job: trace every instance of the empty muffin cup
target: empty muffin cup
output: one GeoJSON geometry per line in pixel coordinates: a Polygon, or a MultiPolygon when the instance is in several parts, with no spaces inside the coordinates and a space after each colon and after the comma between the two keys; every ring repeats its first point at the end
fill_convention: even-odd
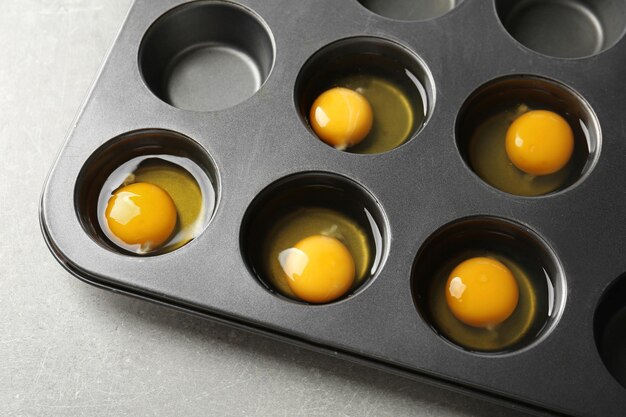
{"type": "Polygon", "coordinates": [[[554,253],[534,232],[516,223],[503,219],[491,217],[472,217],[450,223],[435,232],[421,247],[414,261],[411,283],[414,301],[419,314],[432,329],[444,339],[468,351],[488,353],[504,353],[521,349],[540,339],[552,328],[560,314],[565,301],[565,282],[560,265],[554,253]]]}
{"type": "Polygon", "coordinates": [[[241,103],[258,91],[270,75],[275,60],[275,49],[273,37],[267,24],[253,11],[236,3],[221,1],[196,1],[181,5],[163,15],[149,28],[142,41],[139,53],[139,66],[146,84],[157,97],[175,107],[186,110],[201,111],[212,111],[225,109],[241,103]]]}
{"type": "Polygon", "coordinates": [[[267,187],[249,206],[243,221],[240,238],[241,249],[246,263],[253,276],[270,292],[284,298],[310,304],[324,304],[340,300],[353,295],[377,274],[384,262],[388,245],[386,222],[380,206],[368,192],[349,179],[330,173],[312,172],[299,174],[284,178],[267,187]]]}
{"type": "Polygon", "coordinates": [[[451,10],[464,0],[358,0],[360,4],[372,12],[385,17],[398,20],[409,21],[422,21],[432,19],[443,15],[451,10]]]}
{"type": "Polygon", "coordinates": [[[607,369],[622,386],[626,389],[626,274],[616,279],[614,283],[607,288],[597,307],[594,318],[594,329],[596,345],[599,351],[601,357],[607,369]]]}
{"type": "Polygon", "coordinates": [[[122,135],[109,141],[95,151],[82,168],[75,187],[75,208],[84,230],[100,245],[112,251],[135,256],[150,256],[163,254],[180,248],[199,236],[209,224],[215,210],[219,188],[217,170],[212,160],[199,144],[178,133],[162,130],[141,130],[122,135]]]}
{"type": "Polygon", "coordinates": [[[568,58],[580,58],[596,55],[614,46],[623,36],[626,29],[626,3],[618,0],[496,0],[496,11],[503,25],[512,37],[525,46],[532,50],[551,57],[568,58]]]}

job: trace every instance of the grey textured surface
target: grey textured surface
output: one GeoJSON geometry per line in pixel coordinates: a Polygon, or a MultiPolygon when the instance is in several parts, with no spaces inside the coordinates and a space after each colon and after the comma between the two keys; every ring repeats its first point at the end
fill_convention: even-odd
{"type": "Polygon", "coordinates": [[[95,289],[73,278],[56,263],[44,244],[38,225],[38,199],[45,176],[132,1],[128,0],[3,0],[0,18],[0,207],[0,416],[168,416],[179,415],[262,416],[476,416],[519,416],[516,412],[270,340],[142,302],[95,289]]]}

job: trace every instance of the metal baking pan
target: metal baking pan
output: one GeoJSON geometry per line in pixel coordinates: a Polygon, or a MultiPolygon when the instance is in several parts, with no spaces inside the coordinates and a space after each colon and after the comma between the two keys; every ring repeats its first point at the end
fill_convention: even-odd
{"type": "Polygon", "coordinates": [[[473,0],[442,2],[423,1],[417,13],[409,1],[305,0],[238,0],[237,4],[224,1],[136,0],[100,74],[47,180],[41,201],[41,225],[45,239],[56,258],[71,273],[91,284],[176,308],[318,350],[540,414],[549,412],[580,416],[620,416],[626,411],[626,258],[626,177],[623,172],[626,144],[624,68],[626,64],[626,6],[618,0],[535,1],[473,0]],[[466,225],[475,229],[509,227],[523,238],[535,239],[547,248],[557,276],[554,312],[544,331],[524,348],[500,354],[475,353],[451,344],[434,331],[419,309],[419,295],[415,294],[414,268],[426,245],[448,225],[466,225]],[[314,306],[293,302],[278,296],[257,280],[245,254],[247,221],[262,195],[294,179],[357,188],[377,214],[385,242],[384,259],[376,275],[352,295],[336,303],[314,306]],[[519,197],[496,190],[475,175],[466,162],[457,130],[464,107],[475,92],[495,81],[508,79],[549,80],[585,99],[596,130],[589,161],[578,179],[564,190],[539,197],[519,197]],[[428,96],[427,121],[411,140],[392,151],[373,155],[356,155],[332,149],[315,138],[299,113],[298,85],[311,57],[331,44],[358,50],[363,40],[376,50],[392,44],[418,58],[418,71],[428,96]],[[107,247],[90,225],[83,199],[98,182],[99,171],[140,147],[193,154],[215,184],[216,210],[202,234],[185,246],[162,256],[132,257],[107,247]]]}

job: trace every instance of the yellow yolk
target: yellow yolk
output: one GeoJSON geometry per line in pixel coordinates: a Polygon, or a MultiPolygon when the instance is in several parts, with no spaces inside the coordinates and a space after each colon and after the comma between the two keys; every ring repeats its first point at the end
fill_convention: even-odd
{"type": "Polygon", "coordinates": [[[355,91],[346,88],[336,87],[322,93],[314,102],[310,111],[310,123],[314,131],[322,141],[341,150],[359,143],[366,137],[372,128],[373,120],[373,112],[371,106],[365,97],[355,91]]]}
{"type": "Polygon", "coordinates": [[[531,175],[545,175],[554,173],[562,169],[568,162],[572,155],[574,147],[574,135],[570,126],[564,118],[554,112],[542,110],[532,110],[518,117],[511,125],[506,134],[506,151],[510,160],[517,168],[531,175]]]}
{"type": "Polygon", "coordinates": [[[347,247],[341,242],[335,238],[319,235],[315,235],[300,240],[295,246],[284,251],[279,256],[279,260],[283,269],[287,276],[287,282],[290,288],[297,297],[305,301],[313,303],[324,303],[332,301],[344,295],[351,287],[355,278],[355,265],[353,257],[347,247]]]}
{"type": "Polygon", "coordinates": [[[451,272],[446,285],[446,298],[447,304],[454,316],[462,322],[470,326],[488,328],[504,322],[512,313],[518,305],[519,291],[517,281],[508,267],[494,259],[483,257],[475,257],[461,263],[451,272]]]}
{"type": "Polygon", "coordinates": [[[142,250],[152,250],[162,245],[172,235],[177,221],[177,213],[175,205],[169,194],[161,188],[150,183],[140,182],[125,186],[114,192],[108,203],[105,214],[109,229],[117,238],[130,245],[141,245],[142,250]]]}

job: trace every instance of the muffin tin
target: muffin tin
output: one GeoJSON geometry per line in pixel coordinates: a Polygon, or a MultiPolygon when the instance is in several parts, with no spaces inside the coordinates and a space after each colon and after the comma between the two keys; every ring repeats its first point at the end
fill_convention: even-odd
{"type": "Polygon", "coordinates": [[[622,415],[626,409],[626,202],[623,197],[626,181],[621,169],[626,153],[623,70],[626,63],[626,4],[612,0],[536,1],[474,0],[450,1],[445,14],[432,1],[280,0],[203,1],[137,0],[48,178],[41,200],[41,226],[51,251],[68,271],[91,284],[173,307],[363,363],[537,413],[554,412],[581,416],[622,415]],[[374,275],[345,299],[325,305],[307,305],[279,296],[255,275],[248,225],[269,195],[304,184],[343,187],[363,199],[380,231],[381,257],[374,275]],[[509,352],[476,354],[441,338],[424,309],[420,288],[425,257],[436,256],[445,239],[457,239],[464,234],[487,240],[494,234],[527,242],[548,266],[553,296],[550,318],[534,340],[509,352]],[[587,163],[578,178],[563,190],[539,197],[519,197],[497,190],[481,180],[466,163],[460,127],[475,94],[500,79],[531,83],[544,79],[568,89],[581,100],[594,131],[587,163]],[[375,52],[382,43],[413,55],[426,98],[426,123],[409,141],[386,153],[363,155],[337,151],[317,140],[302,117],[299,76],[311,73],[310,58],[331,45],[375,52]],[[131,256],[115,249],[101,236],[93,217],[93,197],[107,172],[132,157],[149,153],[188,157],[212,180],[216,208],[199,237],[171,253],[148,257],[131,256]],[[420,4],[433,15],[411,14],[411,4],[420,4]],[[579,30],[575,36],[558,36],[573,27],[579,30]]]}

